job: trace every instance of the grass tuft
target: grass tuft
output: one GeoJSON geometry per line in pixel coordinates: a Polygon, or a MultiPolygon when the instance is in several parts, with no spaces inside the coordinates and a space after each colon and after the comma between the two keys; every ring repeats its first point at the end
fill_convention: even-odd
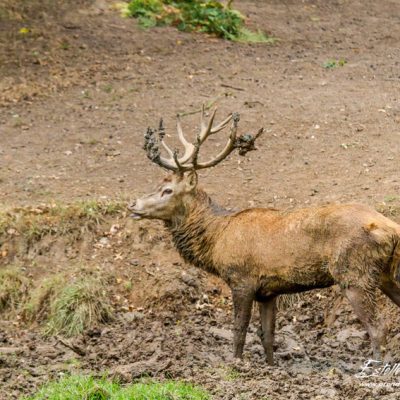
{"type": "Polygon", "coordinates": [[[92,327],[99,323],[112,321],[113,317],[112,308],[107,295],[104,284],[101,280],[91,277],[83,277],[78,280],[64,287],[58,292],[50,306],[46,333],[50,335],[58,334],[62,334],[66,336],[73,336],[82,333],[84,330],[92,327]]]}
{"type": "Polygon", "coordinates": [[[113,308],[110,301],[105,281],[87,272],[80,273],[72,280],[65,275],[55,275],[45,278],[38,286],[34,287],[22,272],[13,268],[0,271],[0,315],[6,314],[10,311],[17,312],[25,322],[41,324],[44,328],[44,334],[53,335],[61,334],[69,337],[80,334],[85,330],[101,323],[113,321],[113,308]]]}
{"type": "Polygon", "coordinates": [[[22,274],[20,270],[9,268],[10,269],[0,270],[0,312],[8,311],[9,310],[13,311],[17,310],[24,297],[25,297],[28,289],[28,282],[26,278],[22,274]]]}
{"type": "Polygon", "coordinates": [[[56,382],[52,382],[46,385],[35,395],[24,400],[80,400],[84,399],[91,400],[172,400],[207,400],[211,398],[203,389],[181,382],[168,381],[163,383],[151,382],[136,383],[125,387],[117,383],[109,381],[105,378],[96,379],[91,376],[66,376],[56,382]]]}
{"type": "Polygon", "coordinates": [[[51,305],[66,285],[65,278],[59,275],[51,276],[43,280],[40,285],[33,289],[30,294],[29,298],[23,308],[23,314],[25,319],[31,322],[37,322],[39,323],[45,321],[49,318],[51,305]]]}
{"type": "Polygon", "coordinates": [[[266,43],[273,44],[275,43],[277,39],[273,37],[267,35],[259,30],[255,32],[248,29],[244,27],[242,27],[240,31],[238,36],[234,39],[233,40],[238,42],[257,43],[266,43]]]}
{"type": "Polygon", "coordinates": [[[94,200],[89,200],[68,205],[58,204],[33,208],[22,208],[6,211],[0,211],[0,246],[3,237],[14,236],[22,236],[30,244],[38,241],[47,235],[63,235],[76,233],[77,238],[82,233],[82,229],[92,231],[103,221],[106,216],[115,216],[122,212],[124,204],[116,202],[101,202],[94,200]]]}

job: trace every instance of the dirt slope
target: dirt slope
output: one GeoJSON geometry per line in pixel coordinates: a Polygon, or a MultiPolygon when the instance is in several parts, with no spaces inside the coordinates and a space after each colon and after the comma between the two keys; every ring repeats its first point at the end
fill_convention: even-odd
{"type": "MultiPolygon", "coordinates": [[[[68,203],[87,198],[125,200],[151,189],[163,173],[147,161],[141,148],[144,130],[163,116],[174,144],[174,114],[199,110],[201,103],[216,102],[220,118],[230,111],[240,111],[243,132],[253,132],[263,125],[267,131],[257,150],[244,160],[235,156],[214,170],[201,173],[201,184],[220,204],[236,208],[259,205],[289,208],[336,201],[355,201],[386,208],[399,206],[400,89],[400,3],[396,1],[329,1],[236,1],[251,26],[266,30],[278,39],[274,45],[236,44],[197,34],[179,33],[172,28],[140,29],[133,20],[122,19],[108,1],[48,2],[45,15],[29,9],[20,17],[16,11],[0,22],[5,29],[0,29],[0,199],[5,208],[63,201],[68,203]],[[324,64],[345,60],[344,65],[324,69],[324,64]],[[31,29],[29,34],[17,33],[24,27],[31,29]]],[[[395,399],[399,390],[394,386],[368,388],[355,375],[369,355],[369,344],[362,328],[346,304],[338,306],[338,319],[328,328],[324,319],[336,296],[332,291],[312,292],[280,315],[277,334],[277,368],[265,367],[256,331],[258,324],[255,317],[246,349],[245,364],[231,363],[230,300],[224,284],[182,264],[158,223],[141,223],[142,233],[122,216],[115,220],[107,220],[92,245],[117,223],[122,235],[110,239],[113,247],[97,249],[89,246],[69,258],[54,249],[47,254],[17,259],[32,273],[39,259],[42,265],[39,276],[44,275],[58,253],[57,267],[64,271],[84,260],[89,265],[133,283],[131,292],[118,292],[127,302],[114,324],[91,331],[76,340],[86,353],[81,357],[53,339],[44,338],[38,329],[28,328],[16,321],[0,321],[0,399],[17,398],[23,393],[31,393],[41,383],[68,370],[111,371],[126,381],[144,373],[159,377],[183,378],[206,386],[216,399],[395,399]]],[[[398,361],[397,311],[387,305],[384,312],[392,318],[389,355],[398,361]]],[[[184,118],[184,129],[194,137],[198,121],[198,113],[184,118]]],[[[224,140],[212,139],[201,154],[205,158],[218,150],[224,140]]]]}

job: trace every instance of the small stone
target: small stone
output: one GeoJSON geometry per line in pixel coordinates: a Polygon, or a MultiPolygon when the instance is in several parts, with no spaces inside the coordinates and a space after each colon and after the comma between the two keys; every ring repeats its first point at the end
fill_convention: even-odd
{"type": "Polygon", "coordinates": [[[141,320],[146,316],[142,313],[137,311],[135,312],[127,312],[122,315],[123,319],[127,321],[127,322],[131,322],[141,320]]]}
{"type": "Polygon", "coordinates": [[[213,327],[211,329],[210,327],[210,332],[215,338],[230,341],[234,340],[233,339],[233,333],[229,330],[223,328],[219,328],[213,327]]]}
{"type": "Polygon", "coordinates": [[[191,275],[185,272],[183,272],[181,276],[182,281],[185,283],[189,286],[196,287],[194,288],[198,287],[198,284],[195,278],[191,275]]]}

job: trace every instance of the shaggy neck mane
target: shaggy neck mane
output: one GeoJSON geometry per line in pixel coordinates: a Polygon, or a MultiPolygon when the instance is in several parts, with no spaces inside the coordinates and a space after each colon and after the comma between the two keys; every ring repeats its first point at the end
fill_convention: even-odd
{"type": "Polygon", "coordinates": [[[214,274],[218,275],[212,259],[212,253],[215,242],[218,236],[227,225],[230,218],[223,217],[231,213],[213,203],[211,199],[203,190],[198,189],[192,194],[187,196],[184,200],[182,208],[172,220],[165,223],[172,234],[174,244],[185,261],[214,274]]]}

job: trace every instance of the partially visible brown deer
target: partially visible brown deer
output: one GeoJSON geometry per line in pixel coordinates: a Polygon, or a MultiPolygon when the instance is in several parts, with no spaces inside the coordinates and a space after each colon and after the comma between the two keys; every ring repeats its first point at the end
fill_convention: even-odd
{"type": "Polygon", "coordinates": [[[197,187],[197,170],[215,166],[237,148],[241,155],[254,148],[254,142],[262,130],[254,137],[250,135],[237,136],[238,114],[233,114],[213,128],[215,110],[209,121],[205,124],[203,108],[200,133],[195,144],[189,143],[184,137],[179,119],[177,125],[178,136],[186,151],[180,158],[177,151],[172,151],[164,142],[164,129],[161,120],[158,132],[149,128],[145,136],[145,149],[150,160],[173,173],[164,179],[154,192],[133,202],[129,207],[134,218],[162,219],[172,235],[175,246],[186,261],[222,278],[231,287],[234,309],[234,356],[241,358],[254,300],[258,302],[261,319],[262,342],[268,363],[273,365],[273,346],[276,310],[276,299],[278,295],[305,291],[338,284],[367,330],[371,341],[374,358],[379,359],[384,336],[377,323],[374,292],[377,287],[400,307],[400,226],[372,209],[360,204],[328,205],[285,212],[264,208],[252,208],[237,212],[228,212],[214,204],[207,194],[197,187]],[[215,158],[205,162],[198,162],[200,145],[209,137],[226,127],[232,121],[227,145],[215,158]],[[160,145],[169,155],[169,159],[160,155],[160,145]]]}

